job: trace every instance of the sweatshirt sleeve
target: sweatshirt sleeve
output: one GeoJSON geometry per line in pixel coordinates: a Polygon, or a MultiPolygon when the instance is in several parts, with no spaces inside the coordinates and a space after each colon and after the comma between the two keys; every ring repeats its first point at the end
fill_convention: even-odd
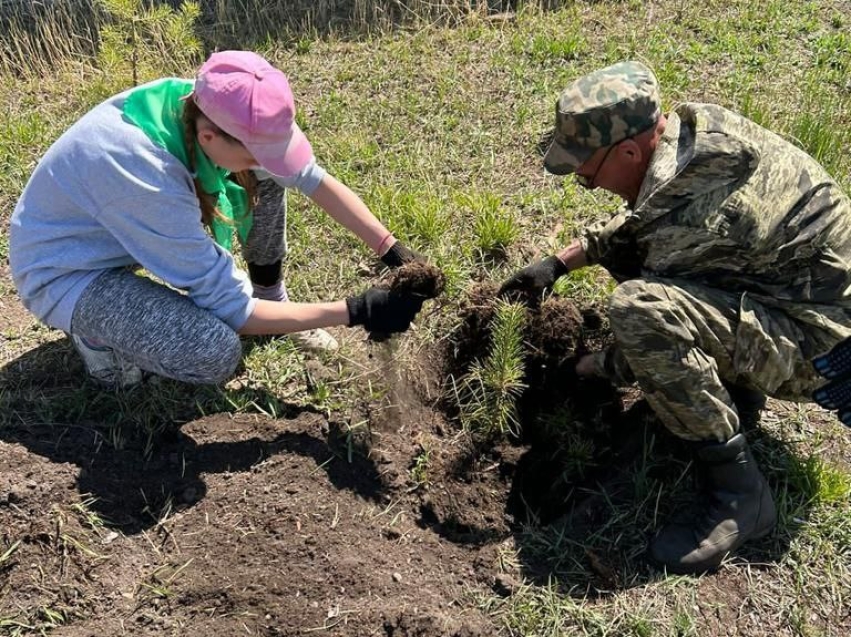
{"type": "Polygon", "coordinates": [[[314,159],[297,175],[290,177],[283,177],[269,173],[261,168],[254,171],[259,181],[263,181],[267,179],[271,179],[283,188],[293,188],[308,196],[312,195],[322,181],[326,174],[326,172],[322,167],[318,165],[314,159]]]}
{"type": "Polygon", "coordinates": [[[237,332],[255,309],[256,300],[252,298],[252,287],[246,274],[237,269],[231,254],[217,245],[206,232],[200,222],[200,212],[198,202],[193,193],[184,191],[183,193],[173,192],[164,197],[164,192],[139,193],[114,200],[99,209],[98,219],[133,258],[151,273],[173,287],[186,292],[196,305],[211,312],[237,332]]]}

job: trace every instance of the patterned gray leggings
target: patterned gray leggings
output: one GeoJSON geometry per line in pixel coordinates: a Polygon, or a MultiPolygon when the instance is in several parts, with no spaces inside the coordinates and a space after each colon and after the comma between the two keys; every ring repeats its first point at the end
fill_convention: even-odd
{"type": "MultiPolygon", "coordinates": [[[[88,339],[94,339],[111,348],[125,360],[155,374],[194,384],[219,384],[232,375],[243,354],[239,337],[231,328],[208,311],[198,307],[185,295],[122,268],[104,272],[87,287],[76,304],[72,317],[71,332],[88,339]]],[[[243,256],[250,265],[260,266],[259,271],[268,277],[280,277],[280,264],[286,253],[286,209],[283,189],[270,180],[260,182],[260,202],[254,211],[254,222],[243,250],[243,256]]]]}

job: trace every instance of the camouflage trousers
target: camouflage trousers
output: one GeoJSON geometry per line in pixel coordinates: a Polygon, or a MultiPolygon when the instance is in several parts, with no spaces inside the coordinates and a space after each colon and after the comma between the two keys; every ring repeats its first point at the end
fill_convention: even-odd
{"type": "Polygon", "coordinates": [[[622,386],[636,381],[659,418],[672,433],[684,439],[726,441],[739,430],[738,413],[724,385],[725,381],[779,398],[796,401],[811,401],[811,391],[823,382],[814,371],[810,361],[850,334],[849,322],[839,323],[828,320],[810,322],[797,320],[781,309],[769,307],[746,294],[731,293],[681,280],[648,277],[624,281],[613,292],[609,305],[609,317],[616,344],[594,359],[597,372],[622,386]]]}

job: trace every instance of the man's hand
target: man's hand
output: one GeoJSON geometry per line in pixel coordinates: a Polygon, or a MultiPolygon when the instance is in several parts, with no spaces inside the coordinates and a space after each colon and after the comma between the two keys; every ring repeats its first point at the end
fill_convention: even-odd
{"type": "Polygon", "coordinates": [[[362,325],[367,331],[387,334],[406,331],[416,315],[421,309],[426,297],[418,294],[401,294],[378,288],[371,288],[360,295],[346,299],[347,307],[349,312],[350,326],[362,325]]]}
{"type": "Polygon", "coordinates": [[[391,268],[396,268],[411,262],[418,262],[425,263],[426,259],[419,253],[406,247],[402,243],[397,240],[380,258],[385,265],[391,268]]]}
{"type": "Polygon", "coordinates": [[[508,292],[515,291],[538,295],[552,288],[558,278],[568,273],[568,269],[564,262],[556,256],[550,256],[534,264],[528,266],[516,272],[502,284],[498,294],[501,296],[508,292]]]}
{"type": "Polygon", "coordinates": [[[813,392],[813,399],[821,406],[827,409],[836,411],[840,421],[847,426],[851,426],[851,338],[848,338],[835,346],[830,352],[814,359],[813,364],[816,371],[829,382],[813,392]]]}

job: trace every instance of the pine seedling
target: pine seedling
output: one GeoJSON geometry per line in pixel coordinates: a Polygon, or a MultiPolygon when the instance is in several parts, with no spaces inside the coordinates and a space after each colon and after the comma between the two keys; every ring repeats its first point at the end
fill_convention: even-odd
{"type": "Polygon", "coordinates": [[[527,387],[523,381],[525,372],[523,334],[527,310],[521,305],[500,300],[491,327],[490,353],[483,361],[476,361],[462,381],[460,387],[461,420],[465,429],[472,433],[487,438],[506,438],[509,434],[518,435],[520,426],[517,410],[517,401],[527,387]]]}
{"type": "Polygon", "coordinates": [[[98,61],[105,75],[119,79],[129,62],[133,86],[139,85],[140,76],[159,75],[164,70],[180,73],[195,66],[202,52],[201,44],[195,32],[195,24],[201,13],[197,2],[184,2],[178,10],[165,5],[146,7],[142,0],[98,0],[99,4],[109,17],[108,23],[102,27],[98,61]]]}

